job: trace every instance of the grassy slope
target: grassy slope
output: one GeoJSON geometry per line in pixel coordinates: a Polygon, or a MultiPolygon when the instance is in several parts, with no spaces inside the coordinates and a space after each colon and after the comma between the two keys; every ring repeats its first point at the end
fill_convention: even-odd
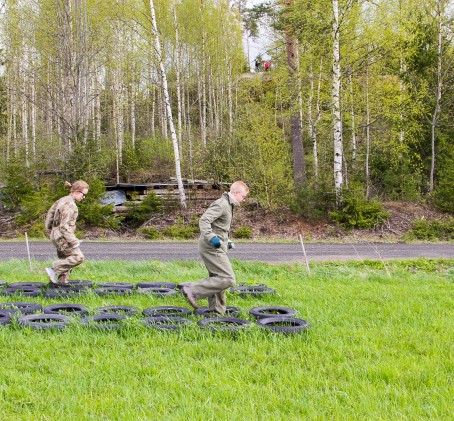
{"type": "MultiPolygon", "coordinates": [[[[130,320],[126,327],[116,332],[99,332],[73,325],[62,332],[38,332],[13,326],[0,328],[0,406],[3,420],[37,420],[52,419],[105,420],[158,419],[167,420],[364,419],[383,420],[448,419],[454,411],[454,337],[454,260],[419,260],[386,263],[392,276],[388,276],[381,262],[315,263],[309,276],[302,265],[271,265],[233,261],[239,282],[264,283],[278,291],[275,296],[242,299],[229,294],[228,304],[243,308],[243,317],[252,320],[248,314],[250,308],[262,305],[282,305],[297,309],[300,316],[311,323],[311,329],[304,334],[289,336],[271,334],[254,326],[241,334],[209,333],[194,325],[179,333],[163,333],[142,327],[137,319],[130,320]]],[[[198,262],[108,262],[90,261],[74,271],[74,277],[96,281],[191,281],[205,276],[205,268],[198,262]]],[[[70,301],[85,304],[93,308],[104,305],[125,304],[144,308],[159,305],[187,305],[181,296],[159,299],[135,295],[131,297],[100,297],[90,294],[70,301]]],[[[8,261],[0,265],[0,279],[11,281],[44,280],[41,270],[45,263],[33,262],[33,274],[28,273],[28,261],[8,261]]],[[[23,300],[50,304],[58,301],[32,298],[23,300]]],[[[0,296],[1,303],[11,300],[0,296]]]]}

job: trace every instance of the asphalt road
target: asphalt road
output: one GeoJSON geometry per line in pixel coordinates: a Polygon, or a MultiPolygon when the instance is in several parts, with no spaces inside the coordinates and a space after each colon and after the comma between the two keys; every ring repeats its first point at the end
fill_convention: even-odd
{"type": "MultiPolygon", "coordinates": [[[[454,258],[454,243],[427,244],[375,243],[362,242],[360,243],[311,243],[305,244],[306,253],[309,261],[347,260],[356,260],[367,259],[380,260],[427,257],[428,258],[454,258]]],[[[200,260],[197,248],[197,243],[158,242],[84,242],[81,247],[86,259],[106,260],[110,259],[127,260],[200,260]]],[[[302,246],[298,241],[294,243],[237,243],[235,248],[229,252],[229,257],[247,261],[258,261],[271,263],[288,262],[305,262],[302,246]]],[[[0,260],[19,259],[28,259],[26,241],[21,242],[0,242],[0,260]]],[[[29,249],[31,258],[37,260],[50,260],[55,259],[56,255],[55,249],[50,242],[29,242],[29,249]]]]}

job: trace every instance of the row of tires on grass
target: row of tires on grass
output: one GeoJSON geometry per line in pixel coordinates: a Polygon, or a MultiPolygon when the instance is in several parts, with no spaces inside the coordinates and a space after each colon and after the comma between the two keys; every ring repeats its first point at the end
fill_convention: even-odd
{"type": "MultiPolygon", "coordinates": [[[[25,297],[36,297],[42,295],[46,298],[54,298],[76,296],[84,294],[91,290],[96,294],[101,296],[110,295],[127,295],[135,293],[150,295],[161,298],[178,294],[186,283],[177,284],[172,282],[141,282],[136,284],[125,282],[114,282],[96,283],[86,280],[70,280],[67,285],[56,285],[39,282],[22,282],[6,283],[8,282],[0,279],[0,295],[7,296],[21,295],[25,297]]],[[[243,296],[254,295],[274,294],[275,290],[264,285],[254,285],[252,286],[241,285],[230,288],[230,292],[243,296]]]]}
{"type": "MultiPolygon", "coordinates": [[[[192,311],[185,307],[171,306],[160,306],[147,308],[143,310],[133,306],[105,306],[94,309],[95,314],[90,316],[91,308],[80,304],[53,304],[43,307],[38,303],[18,302],[0,303],[0,325],[7,325],[15,318],[20,326],[39,330],[48,329],[63,329],[70,323],[79,322],[83,325],[104,330],[120,329],[128,317],[135,316],[143,316],[140,320],[144,325],[152,328],[164,330],[178,330],[195,322],[187,317],[193,314],[204,317],[196,323],[202,328],[212,330],[225,330],[232,331],[246,328],[252,324],[250,321],[236,317],[240,314],[241,309],[231,306],[227,306],[226,317],[217,316],[206,307],[202,307],[192,311]],[[76,320],[72,315],[79,316],[76,320]]],[[[254,317],[256,324],[271,331],[288,334],[302,332],[310,326],[307,321],[295,317],[297,313],[295,309],[277,306],[264,306],[252,308],[248,313],[254,317]]]]}

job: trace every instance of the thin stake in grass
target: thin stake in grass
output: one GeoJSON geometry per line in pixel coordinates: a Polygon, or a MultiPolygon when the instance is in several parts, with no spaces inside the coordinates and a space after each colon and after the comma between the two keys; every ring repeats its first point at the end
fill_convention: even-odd
{"type": "Polygon", "coordinates": [[[25,236],[27,252],[29,264],[30,272],[32,272],[32,267],[31,262],[30,251],[29,247],[28,236],[27,232],[25,232],[25,236]]]}
{"type": "Polygon", "coordinates": [[[310,273],[310,269],[308,260],[304,245],[303,239],[301,234],[299,234],[299,237],[303,252],[305,258],[306,268],[308,273],[310,273]]]}
{"type": "Polygon", "coordinates": [[[376,246],[368,242],[368,244],[376,253],[379,257],[379,258],[385,269],[390,279],[391,278],[392,278],[387,266],[384,261],[384,260],[381,255],[376,246]]]}

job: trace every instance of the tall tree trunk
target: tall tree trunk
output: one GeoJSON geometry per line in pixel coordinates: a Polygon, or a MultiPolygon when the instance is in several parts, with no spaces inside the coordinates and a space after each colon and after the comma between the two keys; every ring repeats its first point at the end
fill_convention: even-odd
{"type": "Polygon", "coordinates": [[[133,150],[135,150],[136,134],[136,100],[135,102],[136,94],[136,89],[134,80],[131,84],[131,88],[130,109],[130,124],[131,138],[131,142],[133,150]]]}
{"type": "Polygon", "coordinates": [[[442,5],[440,0],[437,0],[437,12],[438,27],[437,56],[437,75],[436,98],[435,105],[431,122],[431,168],[430,175],[429,192],[433,194],[434,188],[435,162],[435,147],[436,135],[435,133],[441,108],[442,90],[443,85],[442,64],[442,59],[443,47],[442,43],[443,39],[442,28],[442,5]]]}
{"type": "Polygon", "coordinates": [[[313,146],[314,174],[314,179],[316,184],[318,183],[319,175],[318,152],[318,139],[317,141],[318,125],[321,117],[320,102],[320,95],[322,76],[323,63],[323,59],[321,57],[320,62],[320,66],[316,96],[317,94],[315,116],[312,107],[312,106],[315,89],[314,86],[314,75],[313,71],[312,60],[310,64],[310,92],[308,100],[308,123],[309,135],[313,146]]]}
{"type": "MultiPolygon", "coordinates": [[[[305,169],[304,152],[302,138],[301,123],[299,110],[295,106],[291,112],[290,120],[291,132],[291,141],[293,156],[294,180],[296,186],[301,185],[305,178],[305,169]]],[[[289,67],[290,79],[290,92],[292,93],[291,104],[299,104],[299,97],[300,93],[298,87],[300,86],[299,77],[299,63],[297,41],[295,37],[291,34],[289,29],[287,28],[285,32],[286,50],[287,62],[289,67]]],[[[292,6],[295,0],[285,0],[288,7],[292,6]]]]}
{"type": "Polygon", "coordinates": [[[356,130],[355,112],[354,105],[354,93],[352,75],[351,70],[349,73],[349,78],[350,98],[351,120],[352,142],[351,140],[352,154],[352,166],[354,167],[356,160],[357,151],[356,130]]]}
{"type": "Polygon", "coordinates": [[[204,15],[204,0],[200,0],[200,7],[199,9],[201,17],[202,32],[201,36],[202,36],[201,56],[200,61],[201,66],[200,70],[200,74],[198,78],[198,82],[200,82],[201,92],[200,90],[201,112],[200,127],[201,133],[201,137],[203,146],[206,146],[207,138],[207,103],[206,72],[206,56],[205,52],[206,48],[205,20],[204,15]]]}
{"type": "Polygon", "coordinates": [[[178,126],[177,124],[178,132],[178,142],[180,154],[181,155],[182,153],[182,102],[181,85],[181,69],[180,54],[181,50],[179,38],[179,28],[176,11],[176,6],[174,3],[173,10],[173,14],[175,30],[175,57],[176,79],[177,101],[177,116],[178,126]]]}
{"type": "Polygon", "coordinates": [[[180,160],[178,142],[174,126],[167,82],[167,77],[162,57],[162,53],[158,29],[156,19],[153,0],[150,0],[150,7],[153,33],[155,40],[155,45],[157,58],[163,87],[163,91],[165,99],[165,103],[167,111],[167,120],[171,134],[174,152],[176,175],[180,201],[180,205],[184,210],[187,207],[185,194],[182,179],[180,165],[180,160]]]}
{"type": "Polygon", "coordinates": [[[343,183],[343,171],[342,167],[343,161],[343,149],[342,126],[340,101],[341,83],[340,45],[340,33],[339,10],[338,0],[332,0],[333,12],[333,68],[332,91],[333,127],[334,149],[334,179],[337,202],[339,204],[341,199],[343,183]]]}
{"type": "Polygon", "coordinates": [[[370,171],[369,164],[371,143],[370,132],[370,114],[369,91],[369,57],[367,57],[366,70],[366,151],[365,170],[366,192],[366,199],[370,199],[370,171]]]}
{"type": "Polygon", "coordinates": [[[26,73],[25,68],[26,65],[25,62],[26,57],[24,57],[24,61],[21,63],[22,81],[22,87],[23,91],[22,96],[22,137],[25,153],[25,164],[28,169],[30,165],[29,154],[29,142],[28,123],[27,90],[28,90],[26,73]]]}

